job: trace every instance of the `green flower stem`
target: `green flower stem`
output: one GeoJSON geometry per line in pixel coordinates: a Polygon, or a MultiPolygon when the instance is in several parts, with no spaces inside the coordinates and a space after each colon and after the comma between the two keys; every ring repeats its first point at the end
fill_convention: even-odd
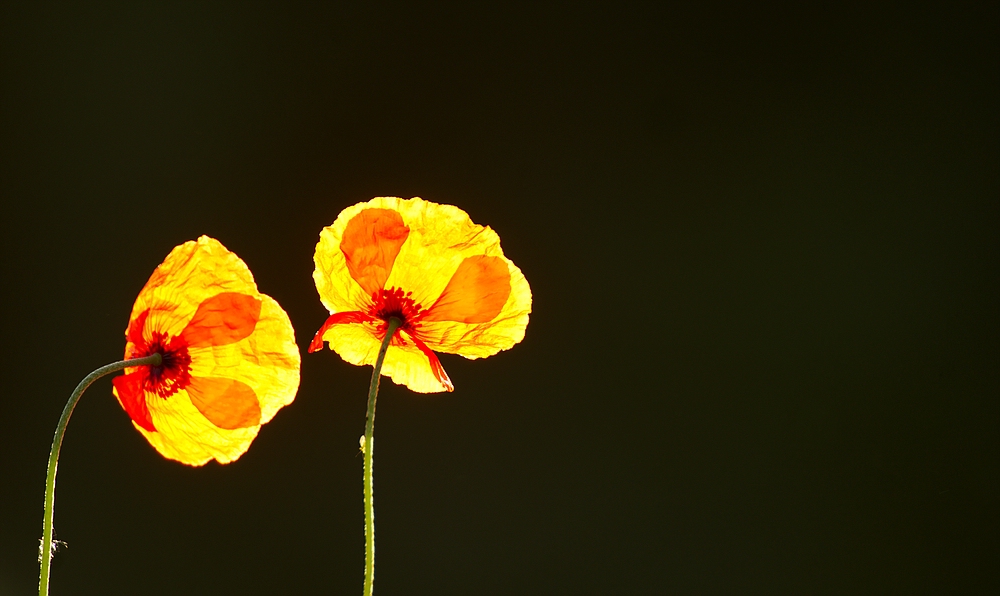
{"type": "Polygon", "coordinates": [[[375,544],[374,539],[373,473],[373,436],[376,402],[383,361],[393,335],[402,323],[400,319],[390,316],[386,333],[381,345],[374,368],[369,392],[366,428],[364,446],[364,494],[365,516],[366,553],[364,596],[369,596],[373,594],[375,544]]]}
{"type": "Polygon", "coordinates": [[[99,368],[88,375],[81,381],[71,395],[60,417],[54,436],[48,461],[44,506],[43,535],[39,548],[40,575],[39,586],[39,596],[47,596],[51,561],[54,552],[53,533],[54,502],[55,482],[59,454],[67,424],[77,403],[84,392],[94,381],[103,376],[126,368],[146,365],[157,366],[162,365],[162,356],[158,353],[146,357],[116,362],[99,368]]]}

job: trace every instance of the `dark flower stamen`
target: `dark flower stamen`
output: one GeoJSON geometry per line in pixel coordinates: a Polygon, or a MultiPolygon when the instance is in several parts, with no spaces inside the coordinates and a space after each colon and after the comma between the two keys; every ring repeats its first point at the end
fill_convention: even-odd
{"type": "Polygon", "coordinates": [[[165,399],[173,395],[190,384],[190,364],[191,360],[186,343],[180,337],[172,337],[154,331],[151,340],[136,346],[136,357],[143,357],[158,353],[162,355],[162,364],[158,366],[152,366],[146,367],[147,376],[144,381],[144,390],[165,399]]]}
{"type": "MultiPolygon", "coordinates": [[[[380,336],[386,332],[389,319],[394,317],[402,321],[399,329],[411,336],[416,336],[419,331],[421,319],[426,315],[427,311],[423,309],[421,304],[415,302],[412,298],[412,292],[404,293],[402,289],[393,287],[388,289],[383,289],[372,294],[372,303],[367,310],[367,314],[379,322],[377,329],[380,336]]],[[[393,339],[394,343],[404,340],[397,334],[393,339]]]]}

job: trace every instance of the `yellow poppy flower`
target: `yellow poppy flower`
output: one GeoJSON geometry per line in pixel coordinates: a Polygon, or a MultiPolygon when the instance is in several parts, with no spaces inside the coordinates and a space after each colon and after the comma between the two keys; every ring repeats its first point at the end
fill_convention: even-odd
{"type": "Polygon", "coordinates": [[[247,265],[215,239],[205,236],[176,247],[152,275],[135,301],[126,334],[125,359],[139,358],[160,352],[163,365],[127,368],[124,375],[113,379],[114,394],[141,434],[164,456],[196,467],[214,459],[224,464],[235,460],[245,453],[262,425],[271,420],[278,410],[293,401],[299,382],[300,357],[289,318],[275,300],[259,292],[247,265]]]}
{"type": "Polygon", "coordinates": [[[390,316],[402,320],[400,331],[392,338],[381,373],[419,393],[453,391],[453,386],[434,352],[454,353],[469,358],[487,357],[522,341],[531,308],[531,290],[521,271],[502,252],[498,235],[488,227],[477,225],[459,208],[412,198],[381,197],[344,209],[333,224],[323,230],[316,248],[314,279],[324,306],[332,313],[311,342],[309,352],[322,349],[324,340],[347,362],[364,366],[375,362],[390,316]]]}

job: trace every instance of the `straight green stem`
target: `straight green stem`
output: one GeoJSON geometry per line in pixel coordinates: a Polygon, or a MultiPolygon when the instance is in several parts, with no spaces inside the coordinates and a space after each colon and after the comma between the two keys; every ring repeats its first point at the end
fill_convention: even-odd
{"type": "Polygon", "coordinates": [[[388,322],[387,331],[380,348],[374,368],[369,390],[367,418],[364,448],[364,494],[365,516],[366,552],[364,596],[372,596],[373,592],[375,544],[374,537],[373,473],[373,437],[376,403],[381,371],[385,355],[395,332],[403,322],[399,318],[391,317],[388,322]]]}
{"type": "Polygon", "coordinates": [[[47,596],[51,561],[55,549],[53,541],[53,528],[55,481],[60,450],[67,424],[77,403],[84,392],[92,383],[101,377],[127,368],[146,365],[159,366],[162,362],[162,356],[158,353],[146,357],[116,362],[99,368],[88,375],[81,381],[71,395],[61,414],[54,436],[48,461],[44,506],[43,535],[39,548],[40,575],[39,586],[39,596],[47,596]]]}

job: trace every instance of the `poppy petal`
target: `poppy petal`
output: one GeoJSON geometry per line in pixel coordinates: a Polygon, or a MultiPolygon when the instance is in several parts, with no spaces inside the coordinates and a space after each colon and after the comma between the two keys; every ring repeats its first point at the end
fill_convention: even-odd
{"type": "Polygon", "coordinates": [[[484,255],[503,257],[499,236],[490,228],[475,224],[464,211],[454,206],[437,204],[417,198],[407,200],[391,198],[371,200],[372,205],[397,210],[410,230],[409,238],[401,248],[385,286],[399,288],[411,293],[415,302],[428,306],[432,305],[441,295],[465,257],[484,255]]]}
{"type": "Polygon", "coordinates": [[[143,343],[143,330],[150,311],[147,309],[130,321],[126,334],[127,341],[136,344],[143,343]]]}
{"type": "Polygon", "coordinates": [[[192,404],[213,424],[220,428],[229,430],[259,426],[261,417],[260,404],[252,388],[236,379],[211,377],[192,377],[187,389],[192,404]]]}
{"type": "Polygon", "coordinates": [[[252,275],[242,260],[213,238],[202,236],[196,241],[190,241],[174,248],[161,265],[157,267],[139,294],[133,307],[131,318],[137,318],[144,310],[149,310],[149,319],[144,327],[172,337],[180,335],[193,318],[200,305],[206,300],[221,293],[231,292],[253,296],[260,296],[252,275]]]}
{"type": "Polygon", "coordinates": [[[401,247],[408,237],[409,229],[398,212],[386,209],[365,209],[350,219],[343,233],[340,246],[346,261],[351,277],[370,295],[382,290],[401,247]]]}
{"type": "MultiPolygon", "coordinates": [[[[261,314],[252,336],[232,344],[191,348],[189,352],[191,357],[190,377],[215,377],[235,379],[249,386],[258,398],[261,410],[261,424],[268,422],[282,407],[292,402],[299,379],[300,355],[289,319],[278,303],[268,296],[260,295],[262,302],[261,314]]],[[[154,421],[157,414],[153,411],[154,421]]]]}
{"type": "Polygon", "coordinates": [[[344,324],[370,322],[374,319],[368,314],[356,311],[337,313],[330,316],[316,333],[308,348],[308,352],[312,353],[323,348],[323,337],[327,330],[335,325],[344,324]]]}
{"type": "Polygon", "coordinates": [[[426,356],[430,364],[431,370],[435,377],[448,392],[454,391],[454,386],[444,369],[436,355],[426,344],[416,337],[411,335],[409,337],[420,351],[426,356]]]}
{"type": "MultiPolygon", "coordinates": [[[[447,391],[448,387],[438,379],[427,355],[418,348],[408,335],[397,335],[387,350],[382,369],[382,375],[391,378],[394,383],[405,386],[418,393],[433,393],[447,391]]],[[[356,365],[372,365],[375,361],[382,341],[377,335],[377,324],[351,324],[349,325],[336,325],[330,328],[324,338],[335,352],[348,363],[356,365]]]]}
{"type": "Polygon", "coordinates": [[[491,321],[500,313],[511,292],[510,275],[506,262],[500,257],[481,255],[464,258],[449,281],[441,295],[429,309],[423,320],[430,321],[452,321],[464,323],[483,323],[491,321]]]}
{"type": "Polygon", "coordinates": [[[141,370],[112,378],[115,394],[122,406],[135,424],[150,432],[156,432],[146,401],[144,387],[146,375],[141,370]]]}
{"type": "Polygon", "coordinates": [[[261,300],[245,294],[230,292],[224,292],[211,297],[201,302],[192,318],[179,336],[190,346],[194,347],[223,345],[236,342],[248,336],[253,332],[260,315],[261,300]]]}

